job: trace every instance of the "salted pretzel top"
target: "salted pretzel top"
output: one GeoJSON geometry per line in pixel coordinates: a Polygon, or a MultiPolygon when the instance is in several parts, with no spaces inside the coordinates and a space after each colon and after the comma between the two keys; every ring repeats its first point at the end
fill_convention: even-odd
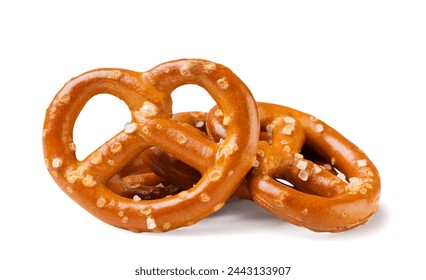
{"type": "Polygon", "coordinates": [[[68,195],[96,217],[112,225],[134,231],[164,231],[191,224],[220,209],[253,164],[255,157],[259,127],[257,107],[249,90],[240,79],[225,66],[198,59],[184,59],[164,63],[146,72],[141,73],[122,69],[99,69],[87,72],[69,81],[58,93],[47,110],[43,133],[43,145],[45,161],[49,171],[56,182],[68,195]],[[117,195],[106,187],[105,183],[144,150],[155,145],[196,169],[203,175],[193,188],[178,194],[154,200],[143,200],[137,201],[117,195]],[[82,161],[77,160],[73,140],[73,128],[79,113],[89,99],[100,93],[109,93],[123,100],[132,112],[132,122],[126,124],[125,128],[82,161]],[[196,84],[206,89],[229,119],[227,126],[229,134],[221,144],[210,141],[170,119],[172,112],[172,104],[171,93],[178,87],[185,84],[196,84]]]}
{"type": "MultiPolygon", "coordinates": [[[[297,225],[305,227],[315,231],[326,231],[335,232],[347,230],[364,223],[377,211],[380,192],[380,179],[377,169],[364,152],[343,136],[325,123],[311,115],[283,106],[264,103],[258,103],[261,128],[261,139],[259,143],[255,167],[249,175],[249,185],[254,201],[270,212],[282,219],[297,225]],[[290,186],[279,182],[274,179],[283,179],[293,184],[290,186]],[[318,162],[329,162],[323,165],[318,162]]],[[[214,139],[226,136],[226,132],[222,124],[224,120],[220,109],[216,108],[209,113],[207,128],[214,139]]]]}

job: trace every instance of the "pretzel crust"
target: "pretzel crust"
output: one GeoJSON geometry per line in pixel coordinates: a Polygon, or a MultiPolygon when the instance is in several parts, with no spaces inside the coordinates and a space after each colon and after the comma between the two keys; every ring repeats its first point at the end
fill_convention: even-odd
{"type": "MultiPolygon", "coordinates": [[[[338,232],[347,230],[365,223],[377,211],[380,194],[380,176],[375,166],[362,150],[324,122],[311,115],[283,106],[258,102],[259,112],[263,138],[259,143],[255,168],[249,173],[248,178],[249,187],[254,201],[271,213],[280,218],[296,225],[320,232],[338,232]],[[318,161],[303,157],[302,150],[307,147],[328,164],[322,165],[318,161]],[[283,179],[293,184],[290,186],[279,182],[275,179],[283,179]]],[[[209,114],[207,129],[213,139],[224,137],[226,132],[223,126],[224,119],[218,108],[213,108],[209,114]]]]}
{"type": "Polygon", "coordinates": [[[254,163],[259,127],[257,106],[249,90],[240,79],[225,66],[208,61],[196,59],[183,59],[162,64],[146,72],[141,73],[122,69],[98,69],[84,73],[68,82],[58,93],[47,110],[43,130],[43,147],[46,166],[52,177],[64,192],[89,212],[101,220],[114,226],[138,232],[151,231],[167,231],[183,226],[189,226],[220,209],[254,163]],[[146,149],[152,146],[159,147],[199,171],[203,175],[195,186],[184,192],[158,199],[137,201],[118,195],[104,185],[110,179],[146,149]],[[88,100],[99,93],[109,93],[124,101],[132,113],[132,122],[117,134],[82,161],[77,160],[73,140],[73,128],[78,115],[88,100]],[[207,90],[230,120],[228,127],[228,136],[220,145],[202,137],[171,120],[172,110],[171,92],[178,87],[185,84],[196,84],[207,90]],[[234,149],[234,154],[224,154],[222,149],[234,149]],[[238,122],[241,118],[246,120],[244,125],[238,122]]]}

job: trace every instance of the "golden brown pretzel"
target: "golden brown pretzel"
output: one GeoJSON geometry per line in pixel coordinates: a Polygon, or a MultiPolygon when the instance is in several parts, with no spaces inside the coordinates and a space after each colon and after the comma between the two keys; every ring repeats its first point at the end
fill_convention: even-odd
{"type": "Polygon", "coordinates": [[[69,81],[58,93],[47,110],[43,133],[43,146],[46,165],[51,175],[62,190],[89,212],[101,220],[114,226],[138,232],[149,231],[165,231],[192,224],[220,209],[251,167],[255,159],[259,126],[257,106],[249,90],[241,80],[225,66],[198,59],[185,59],[164,63],[146,72],[141,73],[122,69],[99,69],[87,72],[69,81]],[[196,169],[203,175],[200,181],[192,188],[174,195],[154,200],[134,200],[117,195],[106,187],[105,183],[149,146],[156,146],[196,169]],[[78,115],[88,100],[100,93],[109,93],[123,100],[132,112],[132,122],[127,124],[125,128],[82,161],[77,160],[73,140],[73,128],[78,115]],[[228,136],[219,145],[170,119],[172,112],[171,93],[178,87],[185,84],[196,84],[204,88],[214,99],[230,121],[227,127],[228,136]],[[239,123],[241,119],[247,120],[243,124],[239,123]]]}
{"type": "MultiPolygon", "coordinates": [[[[264,103],[258,103],[259,113],[263,138],[268,141],[259,141],[256,166],[248,176],[249,185],[254,201],[273,214],[286,221],[316,231],[338,232],[350,229],[364,223],[377,211],[380,192],[380,180],[378,172],[374,165],[366,155],[361,150],[335,130],[323,122],[312,116],[287,107],[264,103]],[[312,160],[303,157],[302,148],[309,148],[310,159],[314,155],[328,162],[325,167],[316,163],[318,159],[312,160]],[[278,177],[291,183],[295,188],[277,182],[278,177]],[[333,168],[337,168],[341,172],[332,174],[333,168]]],[[[223,121],[221,109],[215,108],[209,114],[207,129],[212,137],[216,139],[224,136],[226,132],[222,125],[223,121]]]]}

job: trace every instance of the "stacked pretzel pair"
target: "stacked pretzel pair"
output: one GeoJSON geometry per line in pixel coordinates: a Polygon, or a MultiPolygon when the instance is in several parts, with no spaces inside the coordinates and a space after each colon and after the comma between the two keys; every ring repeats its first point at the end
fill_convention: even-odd
{"type": "Polygon", "coordinates": [[[284,106],[256,102],[247,86],[228,67],[201,59],[182,59],[161,64],[144,73],[120,69],[95,69],[72,79],[58,92],[47,110],[43,130],[43,147],[46,166],[52,177],[63,191],[94,216],[111,225],[136,232],[161,232],[191,225],[220,210],[230,198],[249,199],[282,220],[314,231],[337,232],[344,231],[365,223],[377,211],[380,192],[380,178],[377,170],[365,153],[338,132],[314,116],[284,106]],[[123,129],[84,159],[78,161],[73,140],[73,128],[79,113],[90,99],[99,93],[109,93],[123,100],[131,112],[132,118],[123,129]],[[188,83],[202,86],[218,104],[208,112],[192,112],[173,114],[171,93],[177,88],[188,83]]]}

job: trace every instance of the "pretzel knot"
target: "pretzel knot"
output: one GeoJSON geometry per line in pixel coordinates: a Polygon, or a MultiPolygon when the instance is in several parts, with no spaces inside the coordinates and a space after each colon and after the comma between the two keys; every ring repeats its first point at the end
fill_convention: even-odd
{"type": "MultiPolygon", "coordinates": [[[[201,177],[200,173],[192,167],[177,159],[172,155],[156,147],[151,147],[142,153],[119,173],[110,180],[107,185],[110,189],[117,193],[121,193],[130,197],[135,195],[149,199],[155,196],[159,197],[167,195],[164,193],[173,194],[191,188],[201,177]]],[[[204,137],[209,139],[209,136],[206,132],[207,113],[203,112],[183,112],[172,115],[174,120],[204,137]]],[[[251,195],[248,190],[246,179],[245,177],[230,198],[239,199],[251,199],[251,195]]],[[[234,151],[225,148],[222,153],[230,153],[234,151]]]]}
{"type": "Polygon", "coordinates": [[[73,199],[84,208],[98,218],[114,226],[138,232],[149,231],[165,231],[192,224],[220,209],[252,166],[255,158],[259,133],[259,124],[257,106],[249,90],[239,78],[226,67],[208,61],[196,59],[186,59],[164,63],[146,72],[141,73],[122,69],[99,69],[87,72],[69,81],[58,93],[47,110],[43,133],[43,146],[46,165],[50,173],[58,185],[73,199]],[[105,184],[144,151],[150,147],[157,147],[170,154],[198,171],[201,175],[200,180],[192,187],[172,195],[150,200],[132,199],[125,193],[118,194],[110,190],[105,184]],[[123,100],[127,105],[132,114],[132,121],[125,126],[124,130],[118,133],[83,160],[77,160],[73,140],[73,128],[78,115],[88,100],[99,93],[109,93],[123,100]],[[196,84],[206,89],[216,102],[229,122],[226,123],[227,135],[223,142],[216,143],[172,119],[172,104],[171,93],[178,87],[186,84],[196,84]],[[245,122],[239,123],[242,118],[245,122]]]}
{"type": "MultiPolygon", "coordinates": [[[[248,176],[248,183],[254,201],[269,212],[286,221],[316,231],[338,232],[350,229],[364,223],[377,211],[380,192],[380,178],[377,170],[366,154],[335,130],[323,122],[312,116],[287,107],[264,103],[258,103],[261,130],[256,162],[253,169],[248,176]],[[282,184],[278,179],[283,179],[282,184]]],[[[219,108],[214,108],[209,114],[207,129],[214,140],[225,136],[227,131],[223,125],[226,121],[219,108]]]]}

